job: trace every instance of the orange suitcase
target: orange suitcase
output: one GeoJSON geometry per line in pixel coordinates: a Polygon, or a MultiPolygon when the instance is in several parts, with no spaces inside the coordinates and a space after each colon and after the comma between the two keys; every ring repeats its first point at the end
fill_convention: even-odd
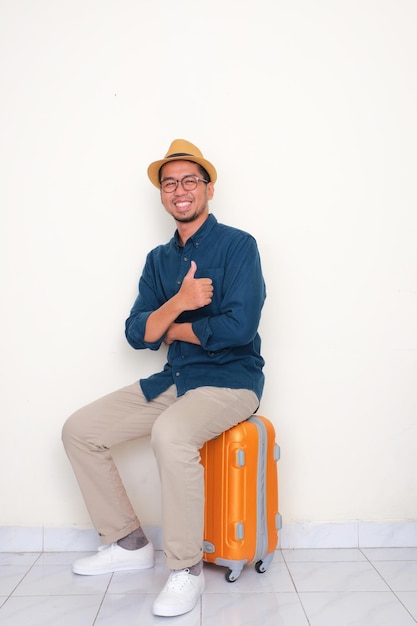
{"type": "Polygon", "coordinates": [[[225,575],[227,581],[232,582],[236,580],[246,564],[255,563],[256,570],[260,573],[264,573],[271,562],[278,543],[278,531],[281,527],[281,517],[278,510],[278,463],[280,450],[275,440],[275,432],[272,423],[265,417],[254,415],[247,420],[230,429],[218,437],[205,443],[201,451],[201,462],[205,469],[205,501],[204,560],[223,566],[228,568],[225,575]]]}

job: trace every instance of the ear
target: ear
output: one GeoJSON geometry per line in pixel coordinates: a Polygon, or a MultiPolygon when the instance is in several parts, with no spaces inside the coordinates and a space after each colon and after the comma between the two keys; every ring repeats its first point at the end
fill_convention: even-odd
{"type": "Polygon", "coordinates": [[[213,198],[214,194],[214,183],[210,182],[211,183],[208,183],[206,188],[207,188],[208,199],[210,200],[213,198]]]}

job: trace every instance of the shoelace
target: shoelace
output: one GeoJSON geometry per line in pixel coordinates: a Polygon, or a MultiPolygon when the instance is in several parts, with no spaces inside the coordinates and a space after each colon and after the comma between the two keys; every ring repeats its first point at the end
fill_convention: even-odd
{"type": "Polygon", "coordinates": [[[186,569],[178,571],[171,573],[167,586],[167,590],[180,591],[189,583],[189,575],[190,571],[188,567],[186,569]]]}

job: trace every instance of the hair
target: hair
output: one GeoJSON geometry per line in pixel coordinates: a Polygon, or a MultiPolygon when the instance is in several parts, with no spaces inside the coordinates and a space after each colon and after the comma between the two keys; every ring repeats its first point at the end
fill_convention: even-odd
{"type": "Polygon", "coordinates": [[[199,164],[197,164],[199,170],[204,179],[208,181],[209,182],[211,182],[210,176],[206,169],[202,166],[199,164]]]}
{"type": "MultiPolygon", "coordinates": [[[[201,165],[193,161],[190,161],[196,164],[202,177],[208,182],[211,182],[210,176],[206,169],[201,165]]],[[[163,166],[167,163],[164,163],[159,170],[158,175],[159,182],[161,182],[161,173],[163,166]]]]}

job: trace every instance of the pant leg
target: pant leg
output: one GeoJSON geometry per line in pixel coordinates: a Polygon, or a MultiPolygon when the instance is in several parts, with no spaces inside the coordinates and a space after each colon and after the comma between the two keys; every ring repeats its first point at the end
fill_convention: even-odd
{"type": "Polygon", "coordinates": [[[104,544],[115,542],[139,527],[140,523],[128,497],[111,454],[111,448],[119,443],[150,435],[155,419],[177,398],[174,386],[149,403],[144,396],[138,383],[134,383],[110,394],[78,410],[65,423],[63,429],[63,443],[77,479],[91,519],[104,544]]]}
{"type": "Polygon", "coordinates": [[[204,387],[188,392],[179,398],[162,413],[155,422],[152,430],[151,441],[156,458],[161,479],[162,499],[162,518],[164,549],[168,567],[175,569],[190,567],[201,560],[203,549],[204,517],[204,469],[200,462],[200,450],[205,442],[251,416],[258,406],[259,402],[255,394],[250,390],[204,387]]]}

